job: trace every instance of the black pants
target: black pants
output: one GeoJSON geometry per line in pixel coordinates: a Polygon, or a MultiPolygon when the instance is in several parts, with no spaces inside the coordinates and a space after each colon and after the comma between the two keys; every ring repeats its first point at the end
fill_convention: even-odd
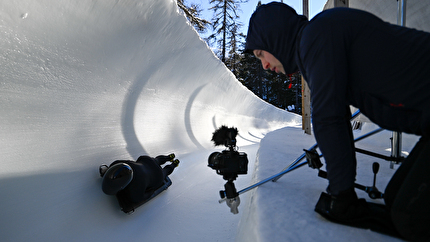
{"type": "Polygon", "coordinates": [[[413,241],[430,241],[430,139],[427,137],[422,137],[402,164],[398,169],[388,184],[385,191],[385,202],[391,213],[391,217],[395,226],[398,231],[405,239],[413,241]]]}

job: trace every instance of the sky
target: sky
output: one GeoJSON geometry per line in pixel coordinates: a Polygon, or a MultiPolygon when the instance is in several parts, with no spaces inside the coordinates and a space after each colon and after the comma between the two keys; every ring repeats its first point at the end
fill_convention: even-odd
{"type": "MultiPolygon", "coordinates": [[[[0,154],[1,158],[0,181],[0,230],[2,241],[11,242],[38,241],[108,241],[189,242],[243,241],[250,242],[283,241],[295,242],[308,241],[338,242],[349,241],[401,241],[372,231],[353,228],[329,222],[312,210],[321,192],[325,190],[327,182],[317,176],[317,172],[305,166],[284,176],[275,183],[269,182],[242,195],[238,214],[232,214],[226,204],[217,202],[225,181],[207,166],[207,158],[213,151],[221,151],[223,147],[214,147],[210,140],[214,130],[221,125],[234,126],[239,129],[238,142],[239,151],[247,153],[250,161],[248,175],[241,175],[235,182],[238,191],[279,172],[315,143],[315,138],[301,131],[301,117],[268,104],[241,85],[200,38],[171,0],[126,0],[122,1],[90,0],[78,2],[66,0],[1,0],[0,5],[0,72],[2,76],[0,83],[0,154]],[[173,152],[181,162],[170,177],[173,183],[168,189],[130,215],[121,212],[114,197],[103,194],[97,167],[121,159],[135,160],[141,155],[169,154],[173,152]]],[[[390,132],[384,131],[373,137],[359,142],[360,147],[385,154],[390,152],[390,132]]],[[[357,182],[369,186],[373,181],[371,170],[373,159],[359,156],[357,182]]],[[[382,191],[394,171],[385,161],[380,161],[381,165],[376,186],[382,191]]],[[[407,154],[418,139],[414,136],[403,135],[403,151],[407,154]]],[[[357,136],[374,129],[375,125],[365,124],[362,130],[353,131],[357,136]]]]}
{"type": "MultiPolygon", "coordinates": [[[[242,29],[241,31],[246,35],[249,20],[256,7],[259,0],[249,0],[248,2],[240,4],[240,12],[239,10],[240,21],[243,25],[242,29]]],[[[187,0],[186,2],[187,4],[192,3],[199,4],[203,10],[202,15],[204,18],[210,21],[213,16],[213,10],[207,10],[212,6],[209,4],[209,0],[187,0]]],[[[310,18],[321,12],[327,0],[309,0],[309,12],[310,18]]],[[[295,9],[301,15],[303,11],[302,6],[303,0],[284,0],[283,2],[289,5],[295,9]]],[[[261,0],[261,3],[264,4],[272,2],[271,0],[261,0]]]]}

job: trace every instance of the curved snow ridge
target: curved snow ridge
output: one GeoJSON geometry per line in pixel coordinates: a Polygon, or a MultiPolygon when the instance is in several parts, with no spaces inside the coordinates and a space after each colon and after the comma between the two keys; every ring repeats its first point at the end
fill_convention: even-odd
{"type": "MultiPolygon", "coordinates": [[[[80,1],[76,2],[43,0],[35,2],[27,0],[17,4],[13,1],[2,1],[0,5],[2,10],[1,31],[5,36],[0,41],[1,70],[3,77],[1,82],[2,138],[3,157],[10,161],[24,158],[31,154],[34,159],[45,159],[51,155],[61,153],[83,154],[88,150],[98,153],[117,153],[119,157],[127,153],[132,157],[145,153],[174,152],[187,153],[204,148],[211,148],[210,138],[214,128],[223,124],[237,127],[245,139],[255,140],[247,132],[254,133],[258,136],[289,123],[301,122],[299,117],[278,109],[262,101],[241,85],[213,54],[178,10],[174,1],[80,1]],[[36,140],[45,140],[44,144],[36,140]]],[[[5,173],[35,170],[22,163],[22,167],[8,168],[5,173]]]]}
{"type": "MultiPolygon", "coordinates": [[[[202,235],[220,234],[215,230],[198,233],[184,229],[187,224],[199,223],[199,219],[189,215],[197,211],[202,214],[219,214],[218,208],[226,214],[204,219],[220,226],[230,226],[231,216],[227,208],[216,203],[218,196],[217,189],[222,187],[222,179],[206,166],[207,156],[214,147],[210,141],[213,131],[222,124],[239,128],[238,145],[242,147],[258,143],[267,132],[288,125],[298,125],[301,121],[300,117],[274,107],[259,99],[236,80],[232,73],[218,60],[177,8],[175,0],[81,0],[77,1],[57,0],[22,1],[2,0],[0,4],[0,68],[2,75],[0,82],[0,154],[2,158],[0,173],[0,189],[3,193],[0,205],[2,240],[7,241],[36,241],[57,240],[86,241],[127,239],[134,240],[160,241],[154,234],[160,234],[166,221],[172,219],[174,234],[162,234],[185,241],[201,241],[202,235]],[[181,159],[181,165],[173,175],[173,186],[153,203],[144,206],[136,216],[127,217],[114,209],[117,201],[102,194],[97,169],[102,162],[108,164],[116,159],[134,159],[143,154],[155,155],[175,152],[181,159]],[[199,201],[200,208],[192,202],[199,201]]],[[[227,236],[236,233],[229,231],[227,236]]]]}

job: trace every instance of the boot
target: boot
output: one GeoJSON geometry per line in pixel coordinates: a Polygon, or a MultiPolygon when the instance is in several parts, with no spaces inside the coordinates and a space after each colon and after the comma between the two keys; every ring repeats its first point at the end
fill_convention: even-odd
{"type": "Polygon", "coordinates": [[[349,226],[367,229],[395,237],[401,238],[400,234],[396,230],[392,222],[390,214],[385,205],[367,202],[365,199],[358,199],[355,192],[352,188],[335,195],[330,195],[326,193],[322,193],[319,200],[316,205],[315,210],[318,213],[328,220],[337,223],[343,224],[349,226]]]}
{"type": "Polygon", "coordinates": [[[179,167],[178,166],[180,162],[178,159],[176,159],[172,161],[172,163],[175,167],[179,167]]]}
{"type": "Polygon", "coordinates": [[[168,155],[171,161],[173,161],[174,157],[175,159],[175,154],[173,153],[168,155]]]}
{"type": "Polygon", "coordinates": [[[337,196],[324,193],[322,193],[320,198],[314,210],[319,213],[325,217],[331,217],[332,219],[339,220],[339,222],[347,222],[359,218],[365,217],[368,212],[367,202],[363,199],[358,199],[358,198],[353,188],[340,192],[337,196]]]}

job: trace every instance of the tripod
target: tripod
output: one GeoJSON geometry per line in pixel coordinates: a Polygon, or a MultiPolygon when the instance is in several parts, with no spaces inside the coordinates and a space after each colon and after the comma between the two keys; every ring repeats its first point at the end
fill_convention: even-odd
{"type": "MultiPolygon", "coordinates": [[[[320,160],[321,155],[318,154],[316,150],[318,148],[318,144],[315,144],[307,150],[289,165],[280,172],[257,183],[256,183],[237,192],[237,196],[251,190],[270,181],[275,182],[279,179],[284,175],[294,170],[307,164],[311,168],[319,170],[318,175],[323,178],[327,178],[327,172],[320,170],[322,164],[320,160]],[[301,161],[306,158],[306,161],[301,162],[301,161]]],[[[379,163],[375,162],[372,167],[373,169],[374,177],[373,186],[365,186],[358,184],[354,184],[355,188],[365,191],[372,199],[383,198],[383,194],[377,189],[375,185],[376,181],[376,175],[379,170],[379,163]]],[[[391,168],[394,163],[398,164],[405,158],[403,157],[394,155],[386,156],[366,150],[355,148],[356,152],[386,160],[391,162],[391,168]]],[[[378,133],[385,129],[378,128],[374,130],[355,139],[354,138],[354,143],[369,137],[378,133]]],[[[395,139],[393,138],[391,143],[392,147],[399,147],[399,144],[395,143],[399,136],[395,139]]],[[[351,117],[351,120],[355,119],[360,113],[358,109],[351,117]]],[[[223,197],[219,201],[219,203],[225,202],[227,198],[223,197]]]]}

